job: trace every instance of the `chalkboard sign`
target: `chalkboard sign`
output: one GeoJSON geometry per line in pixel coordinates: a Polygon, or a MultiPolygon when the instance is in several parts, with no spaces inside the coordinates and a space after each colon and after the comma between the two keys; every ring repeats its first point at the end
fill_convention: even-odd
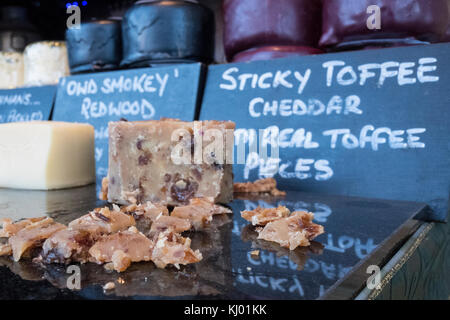
{"type": "Polygon", "coordinates": [[[450,125],[449,121],[450,95],[450,43],[434,45],[350,52],[246,63],[211,66],[208,71],[207,81],[200,115],[200,119],[232,120],[236,122],[234,163],[236,181],[251,180],[264,177],[275,177],[283,189],[387,199],[427,202],[433,210],[427,218],[440,221],[447,220],[450,188],[450,125]]]}
{"type": "Polygon", "coordinates": [[[43,86],[39,87],[33,87],[13,89],[4,90],[0,90],[0,123],[15,122],[40,121],[46,121],[50,119],[56,92],[56,86],[43,86]]]}
{"type": "Polygon", "coordinates": [[[200,82],[204,69],[203,64],[196,64],[178,65],[167,67],[137,69],[72,76],[62,79],[58,87],[53,120],[89,123],[95,127],[96,144],[95,149],[97,180],[107,175],[108,161],[108,122],[123,119],[131,121],[158,119],[162,117],[168,117],[188,121],[193,121],[196,113],[200,82]]]}

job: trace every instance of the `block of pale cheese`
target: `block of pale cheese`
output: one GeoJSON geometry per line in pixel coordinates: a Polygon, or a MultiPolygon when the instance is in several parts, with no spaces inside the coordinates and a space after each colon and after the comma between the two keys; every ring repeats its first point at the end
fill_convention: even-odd
{"type": "Polygon", "coordinates": [[[6,188],[43,190],[60,189],[85,185],[95,182],[94,132],[92,125],[85,124],[43,121],[31,122],[0,124],[0,187],[6,188]]]}
{"type": "Polygon", "coordinates": [[[108,189],[107,193],[108,201],[121,204],[138,203],[149,201],[172,205],[186,204],[191,198],[212,197],[216,203],[226,203],[232,200],[233,194],[232,154],[234,141],[234,130],[235,126],[234,122],[211,121],[204,121],[186,122],[170,119],[132,122],[122,121],[109,123],[109,156],[108,189]]]}

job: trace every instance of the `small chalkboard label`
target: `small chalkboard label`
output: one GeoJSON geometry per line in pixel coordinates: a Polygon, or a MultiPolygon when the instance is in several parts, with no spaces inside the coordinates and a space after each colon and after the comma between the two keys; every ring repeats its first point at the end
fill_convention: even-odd
{"type": "Polygon", "coordinates": [[[49,120],[52,111],[56,90],[56,86],[43,86],[39,87],[33,87],[13,89],[4,90],[0,90],[0,123],[38,121],[45,121],[49,120]]]}
{"type": "Polygon", "coordinates": [[[213,66],[209,67],[200,119],[232,120],[236,122],[235,143],[240,148],[235,148],[235,180],[240,181],[275,176],[282,189],[398,200],[427,202],[433,210],[428,218],[443,221],[447,218],[450,189],[450,127],[448,114],[450,106],[450,43],[434,45],[326,54],[306,57],[213,66]]]}
{"type": "Polygon", "coordinates": [[[54,121],[66,121],[92,124],[95,128],[95,142],[96,170],[98,180],[107,175],[108,161],[108,122],[124,119],[131,121],[159,119],[163,117],[175,118],[187,121],[193,121],[196,113],[200,82],[204,69],[203,64],[188,64],[165,67],[125,70],[109,72],[71,76],[61,80],[58,88],[53,117],[54,121]]]}

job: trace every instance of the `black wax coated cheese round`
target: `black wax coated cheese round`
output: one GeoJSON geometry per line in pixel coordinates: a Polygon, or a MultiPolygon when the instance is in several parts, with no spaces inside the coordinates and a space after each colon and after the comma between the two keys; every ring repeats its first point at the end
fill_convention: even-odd
{"type": "Polygon", "coordinates": [[[208,63],[213,61],[215,25],[213,12],[204,6],[194,2],[167,0],[163,1],[139,1],[125,13],[122,23],[123,43],[123,55],[122,66],[137,67],[150,66],[154,64],[163,63],[203,62],[208,63]]]}
{"type": "Polygon", "coordinates": [[[117,69],[122,58],[122,42],[120,22],[115,20],[100,20],[82,23],[79,29],[73,28],[66,29],[66,37],[70,69],[72,74],[103,71],[117,69]]]}
{"type": "Polygon", "coordinates": [[[231,61],[233,56],[238,53],[252,48],[264,46],[305,46],[316,47],[321,33],[321,0],[224,0],[223,6],[224,22],[224,46],[228,60],[231,61]]]}
{"type": "Polygon", "coordinates": [[[316,48],[309,47],[295,46],[268,46],[266,47],[261,47],[247,50],[242,52],[235,55],[232,62],[246,62],[268,60],[283,58],[292,57],[297,57],[301,56],[319,54],[324,52],[316,48]]]}
{"type": "Polygon", "coordinates": [[[348,43],[356,43],[360,42],[364,45],[376,45],[385,46],[384,40],[392,45],[407,44],[414,44],[414,42],[435,42],[442,38],[448,23],[448,15],[447,0],[357,0],[323,0],[323,32],[320,42],[320,46],[331,47],[348,43]]]}

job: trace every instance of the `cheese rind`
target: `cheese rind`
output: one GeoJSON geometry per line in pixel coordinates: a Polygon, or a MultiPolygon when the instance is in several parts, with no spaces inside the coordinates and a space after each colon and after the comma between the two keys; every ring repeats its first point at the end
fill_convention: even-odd
{"type": "Polygon", "coordinates": [[[44,190],[60,189],[86,185],[95,182],[94,132],[92,125],[72,123],[36,121],[37,122],[0,124],[0,187],[8,188],[44,190]]]}

